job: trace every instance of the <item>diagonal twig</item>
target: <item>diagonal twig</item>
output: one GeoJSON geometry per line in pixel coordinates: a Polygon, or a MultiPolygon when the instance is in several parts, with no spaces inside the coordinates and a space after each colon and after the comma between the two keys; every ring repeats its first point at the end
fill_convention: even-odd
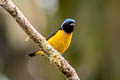
{"type": "Polygon", "coordinates": [[[65,75],[68,80],[80,80],[74,68],[72,68],[72,66],[68,63],[69,62],[65,60],[64,57],[62,57],[60,53],[52,47],[40,33],[33,27],[23,14],[19,9],[20,8],[17,8],[15,4],[10,0],[0,0],[0,5],[9,13],[20,26],[33,41],[46,53],[48,58],[56,65],[61,72],[65,75]]]}

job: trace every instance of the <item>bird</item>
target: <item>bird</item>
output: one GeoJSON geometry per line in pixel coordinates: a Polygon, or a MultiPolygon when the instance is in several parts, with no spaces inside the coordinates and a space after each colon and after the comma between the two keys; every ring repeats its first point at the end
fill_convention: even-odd
{"type": "MultiPolygon", "coordinates": [[[[74,19],[68,18],[67,19],[66,18],[60,27],[59,27],[46,38],[46,39],[50,45],[54,48],[59,52],[62,54],[68,49],[71,43],[73,32],[75,26],[75,22],[76,23],[74,19]]],[[[29,54],[30,58],[31,57],[39,55],[45,55],[45,53],[43,51],[39,50],[37,51],[36,51],[32,53],[29,54]]]]}

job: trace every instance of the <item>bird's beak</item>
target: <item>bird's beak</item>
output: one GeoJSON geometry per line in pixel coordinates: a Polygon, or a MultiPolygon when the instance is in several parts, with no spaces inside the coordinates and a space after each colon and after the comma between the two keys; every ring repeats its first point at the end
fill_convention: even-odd
{"type": "Polygon", "coordinates": [[[69,25],[74,26],[75,26],[75,23],[72,23],[69,25]]]}

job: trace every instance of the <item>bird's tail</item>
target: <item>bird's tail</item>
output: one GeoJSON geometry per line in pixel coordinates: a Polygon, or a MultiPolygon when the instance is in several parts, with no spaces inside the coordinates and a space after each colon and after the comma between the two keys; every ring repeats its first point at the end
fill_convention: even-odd
{"type": "Polygon", "coordinates": [[[44,56],[46,54],[44,52],[40,50],[41,51],[36,51],[27,55],[31,56],[29,57],[33,57],[39,55],[44,56]]]}

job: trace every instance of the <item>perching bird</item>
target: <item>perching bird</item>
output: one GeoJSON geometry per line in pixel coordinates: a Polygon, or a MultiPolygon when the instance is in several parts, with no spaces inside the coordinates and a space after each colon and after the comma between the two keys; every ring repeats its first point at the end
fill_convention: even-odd
{"type": "MultiPolygon", "coordinates": [[[[48,43],[58,51],[61,53],[63,53],[67,50],[70,45],[71,41],[74,28],[75,24],[75,20],[71,19],[66,19],[59,28],[57,28],[55,32],[51,33],[46,40],[48,41],[48,43]]],[[[29,56],[34,57],[32,56],[40,55],[44,55],[44,53],[43,52],[39,50],[40,51],[37,51],[33,53],[29,54],[29,56]]]]}

